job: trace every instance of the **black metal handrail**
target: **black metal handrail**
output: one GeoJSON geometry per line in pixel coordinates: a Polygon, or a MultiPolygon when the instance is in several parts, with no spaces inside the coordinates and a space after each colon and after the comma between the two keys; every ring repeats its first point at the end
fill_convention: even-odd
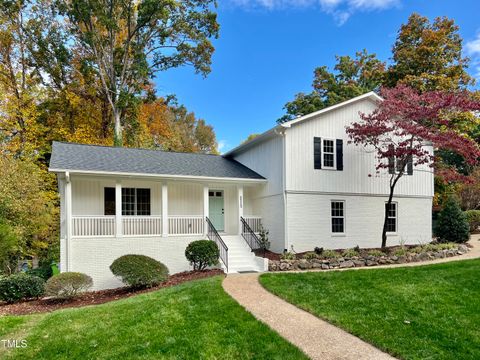
{"type": "Polygon", "coordinates": [[[227,273],[228,271],[228,248],[221,237],[218,233],[218,232],[207,216],[206,218],[206,222],[208,227],[207,236],[210,240],[215,242],[219,248],[220,258],[224,264],[226,268],[227,273]]]}
{"type": "Polygon", "coordinates": [[[251,228],[247,222],[243,217],[240,217],[242,225],[242,236],[247,243],[251,249],[253,251],[258,249],[262,249],[261,244],[259,239],[255,233],[251,228]]]}

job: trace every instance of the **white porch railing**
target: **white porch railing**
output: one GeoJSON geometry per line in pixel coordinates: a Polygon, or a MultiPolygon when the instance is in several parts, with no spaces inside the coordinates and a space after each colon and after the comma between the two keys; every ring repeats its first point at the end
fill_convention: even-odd
{"type": "MultiPolygon", "coordinates": [[[[72,216],[72,237],[112,237],[116,236],[116,216],[72,216]]],[[[122,224],[121,228],[123,236],[162,236],[162,216],[122,216],[122,224]]],[[[168,217],[168,235],[200,235],[204,234],[205,224],[205,218],[201,215],[172,215],[168,217]]],[[[261,217],[255,216],[245,216],[245,220],[254,232],[259,232],[261,228],[261,217]]]]}
{"type": "Polygon", "coordinates": [[[169,235],[200,235],[204,233],[205,220],[202,215],[181,215],[179,216],[168,216],[169,235]]]}
{"type": "Polygon", "coordinates": [[[261,217],[257,216],[244,216],[244,218],[247,223],[253,231],[253,232],[258,233],[260,230],[262,226],[261,217]]]}
{"type": "Polygon", "coordinates": [[[115,216],[72,216],[72,236],[79,237],[115,236],[115,216]]]}
{"type": "Polygon", "coordinates": [[[156,235],[160,236],[162,233],[162,216],[122,216],[122,228],[124,237],[125,236],[150,235],[156,235]]]}

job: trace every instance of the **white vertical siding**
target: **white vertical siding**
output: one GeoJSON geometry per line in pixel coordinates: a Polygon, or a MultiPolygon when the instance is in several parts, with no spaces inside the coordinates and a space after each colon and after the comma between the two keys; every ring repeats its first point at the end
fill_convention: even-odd
{"type": "Polygon", "coordinates": [[[169,215],[203,215],[203,185],[191,183],[169,182],[168,185],[168,211],[169,215]]]}
{"type": "MultiPolygon", "coordinates": [[[[312,251],[317,246],[331,249],[340,248],[351,248],[358,245],[362,248],[380,247],[384,215],[384,204],[388,198],[381,196],[352,196],[305,194],[293,194],[287,193],[289,242],[297,252],[312,251]],[[331,223],[330,204],[331,200],[345,200],[345,235],[331,234],[331,223]]],[[[396,235],[388,236],[387,246],[398,245],[402,240],[407,244],[427,243],[431,241],[431,214],[432,200],[428,198],[419,198],[397,197],[393,199],[398,203],[397,231],[396,235]]]]}
{"type": "MultiPolygon", "coordinates": [[[[86,215],[84,216],[104,215],[104,187],[115,187],[115,179],[108,179],[90,178],[83,176],[71,176],[72,180],[72,197],[73,215],[76,216],[86,215]]],[[[151,189],[151,215],[161,215],[161,183],[159,182],[136,180],[122,180],[122,187],[147,188],[151,189]]]]}
{"type": "Polygon", "coordinates": [[[92,180],[85,178],[76,178],[71,175],[72,189],[72,211],[73,215],[104,215],[104,192],[103,188],[106,186],[115,187],[115,181],[108,182],[97,180],[92,180]]]}
{"type": "Polygon", "coordinates": [[[282,142],[283,140],[281,136],[274,136],[274,137],[264,141],[245,150],[245,151],[235,155],[234,159],[253,170],[267,179],[268,179],[268,183],[263,188],[262,195],[275,195],[281,193],[283,190],[283,180],[282,142]]]}
{"type": "MultiPolygon", "coordinates": [[[[360,120],[359,112],[369,113],[375,109],[375,105],[370,100],[366,99],[321,115],[316,118],[304,121],[294,125],[286,131],[286,159],[287,177],[286,190],[338,193],[371,194],[388,194],[389,173],[383,169],[381,174],[376,174],[375,168],[377,161],[373,152],[367,150],[363,147],[348,143],[348,139],[345,128],[352,123],[360,120]],[[343,139],[343,159],[344,167],[343,171],[320,169],[314,170],[313,143],[313,137],[336,139],[343,139]]],[[[433,175],[431,169],[426,166],[421,166],[414,169],[414,175],[401,178],[396,189],[396,195],[433,196],[433,175]]]]}
{"type": "Polygon", "coordinates": [[[235,155],[234,159],[260,174],[268,180],[267,184],[259,186],[247,191],[248,196],[245,214],[262,216],[262,225],[270,232],[269,237],[271,244],[271,250],[277,252],[282,252],[285,247],[285,219],[283,159],[283,136],[277,135],[271,138],[251,147],[240,153],[235,155]]]}

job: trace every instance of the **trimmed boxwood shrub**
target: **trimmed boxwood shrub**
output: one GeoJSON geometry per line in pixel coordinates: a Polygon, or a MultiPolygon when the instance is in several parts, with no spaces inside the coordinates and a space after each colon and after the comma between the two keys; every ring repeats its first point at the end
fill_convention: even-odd
{"type": "Polygon", "coordinates": [[[469,240],[469,224],[466,216],[463,211],[462,211],[458,202],[452,195],[447,200],[443,208],[439,214],[435,230],[435,232],[439,242],[448,242],[463,243],[469,240]]]}
{"type": "Polygon", "coordinates": [[[0,299],[8,303],[13,303],[24,300],[41,297],[44,293],[45,289],[45,281],[41,278],[23,273],[19,273],[0,279],[0,299]]]}
{"type": "Polygon", "coordinates": [[[468,210],[464,212],[466,213],[465,214],[469,223],[470,231],[470,232],[474,232],[480,229],[480,210],[468,210]]]}
{"type": "Polygon", "coordinates": [[[219,255],[219,251],[218,247],[215,242],[208,240],[198,240],[190,243],[187,247],[185,251],[185,255],[187,259],[194,268],[194,270],[204,270],[208,266],[213,266],[218,264],[219,255]]]}
{"type": "Polygon", "coordinates": [[[49,279],[46,284],[46,295],[61,299],[65,299],[72,298],[90,289],[93,285],[93,281],[91,277],[85,274],[77,272],[65,272],[54,276],[49,279]]]}
{"type": "Polygon", "coordinates": [[[110,269],[115,276],[121,278],[122,282],[132,287],[137,288],[151,287],[159,284],[167,279],[169,274],[168,268],[160,262],[147,256],[141,255],[124,255],[117,259],[111,264],[110,269]]]}

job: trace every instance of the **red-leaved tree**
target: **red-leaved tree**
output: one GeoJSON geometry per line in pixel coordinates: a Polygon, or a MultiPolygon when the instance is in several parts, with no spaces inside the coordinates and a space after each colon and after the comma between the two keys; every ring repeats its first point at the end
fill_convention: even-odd
{"type": "MultiPolygon", "coordinates": [[[[346,130],[351,142],[375,150],[378,161],[376,166],[377,172],[386,171],[390,174],[388,202],[385,206],[385,215],[382,233],[382,248],[386,246],[387,235],[388,210],[391,206],[396,185],[410,166],[410,171],[414,170],[416,166],[427,165],[433,169],[434,163],[434,155],[432,151],[432,145],[435,150],[449,150],[457,153],[462,156],[468,164],[475,165],[480,157],[480,149],[477,143],[460,132],[456,123],[457,115],[467,112],[476,112],[480,110],[480,101],[473,99],[467,91],[452,92],[434,91],[419,93],[413,89],[402,85],[389,89],[382,89],[381,94],[384,100],[379,103],[377,109],[369,114],[360,113],[362,121],[354,123],[346,130]]],[[[455,168],[442,168],[444,177],[454,178],[458,173],[455,168]]]]}

